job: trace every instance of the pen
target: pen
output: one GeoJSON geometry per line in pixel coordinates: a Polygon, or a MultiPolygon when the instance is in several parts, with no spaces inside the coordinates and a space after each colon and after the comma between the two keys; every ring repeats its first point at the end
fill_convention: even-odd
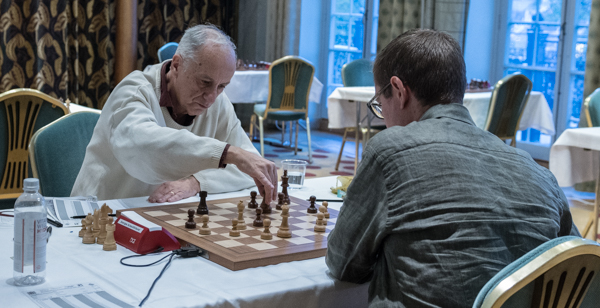
{"type": "Polygon", "coordinates": [[[47,222],[56,227],[63,227],[63,224],[57,221],[53,220],[49,218],[47,218],[47,222]]]}
{"type": "MultiPolygon", "coordinates": [[[[83,219],[87,217],[87,215],[78,215],[80,216],[75,216],[69,217],[72,219],[83,219]]],[[[116,217],[116,214],[108,214],[108,216],[112,217],[116,217]]]]}
{"type": "MultiPolygon", "coordinates": [[[[317,199],[314,201],[318,202],[322,202],[324,201],[331,202],[343,202],[343,199],[317,199]]],[[[307,201],[310,201],[310,199],[307,199],[307,201]]]]}

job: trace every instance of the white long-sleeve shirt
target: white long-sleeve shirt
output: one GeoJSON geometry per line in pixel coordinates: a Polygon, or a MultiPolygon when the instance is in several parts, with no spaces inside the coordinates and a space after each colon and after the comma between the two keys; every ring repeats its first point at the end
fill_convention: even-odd
{"type": "Polygon", "coordinates": [[[159,107],[162,64],[157,64],[144,72],[134,71],[121,81],[110,95],[103,109],[86,152],[84,162],[72,189],[71,196],[95,195],[100,200],[146,196],[152,193],[156,187],[165,182],[178,180],[191,175],[199,181],[201,189],[210,193],[228,192],[247,188],[254,185],[254,181],[235,166],[230,164],[225,169],[217,169],[226,144],[231,144],[258,155],[258,153],[243,130],[234,112],[232,104],[224,93],[218,96],[214,104],[204,113],[196,117],[190,126],[181,126],[172,119],[166,107],[159,107]]]}

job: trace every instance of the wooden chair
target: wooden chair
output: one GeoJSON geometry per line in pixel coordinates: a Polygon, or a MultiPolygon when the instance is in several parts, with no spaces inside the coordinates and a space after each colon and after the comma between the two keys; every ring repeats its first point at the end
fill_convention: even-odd
{"type": "Polygon", "coordinates": [[[38,129],[63,116],[69,112],[62,102],[37,90],[31,89],[15,89],[0,94],[0,173],[2,177],[0,184],[0,201],[3,201],[1,207],[7,208],[22,192],[23,179],[31,176],[31,171],[28,160],[28,147],[31,137],[38,129]]]}
{"type": "Polygon", "coordinates": [[[42,196],[59,197],[69,197],[74,183],[82,165],[88,145],[101,112],[97,112],[80,112],[69,114],[39,129],[33,136],[29,145],[29,155],[33,176],[39,179],[42,196]]]}
{"type": "Polygon", "coordinates": [[[600,245],[596,242],[573,236],[565,236],[548,241],[513,262],[499,272],[482,288],[473,304],[473,308],[528,307],[544,308],[549,307],[597,307],[600,300],[600,245]]]}
{"type": "Polygon", "coordinates": [[[297,154],[298,144],[298,120],[305,119],[307,132],[308,144],[308,154],[309,162],[312,162],[310,128],[310,121],[308,115],[308,104],[309,96],[314,74],[314,67],[308,62],[300,57],[292,56],[287,56],[273,62],[269,68],[269,96],[266,104],[258,104],[254,106],[254,112],[250,120],[250,139],[252,140],[255,128],[258,119],[261,154],[264,158],[264,135],[263,122],[267,119],[283,121],[296,121],[295,149],[294,154],[297,154]]]}
{"type": "Polygon", "coordinates": [[[516,146],[516,134],[518,130],[520,119],[529,97],[532,87],[531,81],[525,76],[521,74],[513,74],[505,77],[496,83],[492,95],[487,119],[485,129],[494,134],[503,140],[511,139],[511,146],[516,146]]]}
{"type": "Polygon", "coordinates": [[[157,51],[158,55],[159,62],[162,62],[169,59],[172,59],[177,49],[178,45],[178,43],[174,42],[169,42],[159,48],[158,53],[157,51]]]}

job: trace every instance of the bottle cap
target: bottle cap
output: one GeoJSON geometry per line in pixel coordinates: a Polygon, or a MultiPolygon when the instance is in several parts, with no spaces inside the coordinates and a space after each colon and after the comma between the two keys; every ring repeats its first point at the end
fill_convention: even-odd
{"type": "Polygon", "coordinates": [[[39,180],[36,178],[28,178],[24,180],[23,190],[33,190],[37,191],[39,188],[39,180]]]}

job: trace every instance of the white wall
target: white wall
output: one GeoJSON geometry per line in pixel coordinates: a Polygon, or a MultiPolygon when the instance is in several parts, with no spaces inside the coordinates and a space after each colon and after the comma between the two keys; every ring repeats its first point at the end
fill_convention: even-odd
{"type": "Polygon", "coordinates": [[[494,0],[471,0],[469,10],[467,22],[467,28],[464,54],[466,66],[467,83],[473,78],[491,81],[492,85],[495,81],[490,75],[491,57],[493,45],[494,4],[494,0]]]}

